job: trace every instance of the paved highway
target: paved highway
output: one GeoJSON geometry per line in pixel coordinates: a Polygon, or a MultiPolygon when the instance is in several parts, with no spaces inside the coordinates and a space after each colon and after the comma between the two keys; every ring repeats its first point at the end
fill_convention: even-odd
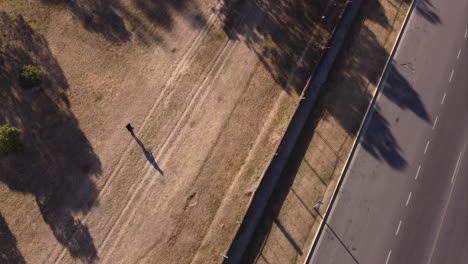
{"type": "Polygon", "coordinates": [[[450,1],[436,0],[432,2],[420,0],[411,16],[392,63],[367,123],[330,214],[310,262],[316,264],[379,263],[468,264],[468,200],[467,196],[468,176],[467,166],[468,114],[468,81],[467,0],[450,1]]]}

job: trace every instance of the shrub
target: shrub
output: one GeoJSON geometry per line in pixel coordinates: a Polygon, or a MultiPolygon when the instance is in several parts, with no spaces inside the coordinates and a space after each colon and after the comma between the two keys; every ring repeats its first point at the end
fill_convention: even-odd
{"type": "Polygon", "coordinates": [[[19,82],[21,87],[25,88],[29,88],[40,85],[42,81],[45,76],[45,72],[40,67],[32,65],[24,65],[22,68],[19,78],[19,82]]]}
{"type": "Polygon", "coordinates": [[[1,126],[0,127],[0,154],[6,154],[16,152],[21,150],[22,149],[22,145],[20,139],[21,130],[15,127],[6,124],[1,126]]]}

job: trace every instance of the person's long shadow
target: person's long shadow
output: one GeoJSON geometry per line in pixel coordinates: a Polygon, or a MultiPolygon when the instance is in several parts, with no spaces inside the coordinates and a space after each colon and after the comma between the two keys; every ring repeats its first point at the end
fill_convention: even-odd
{"type": "Polygon", "coordinates": [[[163,171],[162,170],[158,165],[156,162],[154,157],[152,153],[147,150],[144,145],[135,134],[134,132],[131,132],[132,137],[133,137],[142,150],[146,158],[154,168],[157,171],[162,175],[164,175],[163,171]]]}

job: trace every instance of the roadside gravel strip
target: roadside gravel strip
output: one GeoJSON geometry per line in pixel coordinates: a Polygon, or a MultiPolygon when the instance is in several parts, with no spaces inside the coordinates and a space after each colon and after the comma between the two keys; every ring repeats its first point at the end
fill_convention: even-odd
{"type": "Polygon", "coordinates": [[[277,150],[277,154],[273,158],[260,184],[252,199],[248,210],[224,259],[224,263],[240,263],[240,262],[253,235],[284,168],[292,152],[306,121],[314,106],[318,95],[330,71],[350,28],[352,23],[358,12],[363,0],[355,0],[348,2],[343,14],[338,25],[329,42],[329,48],[322,58],[320,63],[316,70],[309,80],[303,93],[304,100],[300,102],[284,136],[277,150]]]}

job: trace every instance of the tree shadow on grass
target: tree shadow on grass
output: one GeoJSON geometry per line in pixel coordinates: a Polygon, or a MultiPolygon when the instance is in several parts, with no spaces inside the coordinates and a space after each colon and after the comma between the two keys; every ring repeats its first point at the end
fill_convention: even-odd
{"type": "Polygon", "coordinates": [[[300,94],[319,61],[330,34],[334,30],[346,1],[307,1],[285,0],[272,1],[248,0],[229,0],[224,2],[220,10],[220,15],[224,24],[224,30],[232,40],[242,41],[254,52],[275,81],[289,93],[300,94]]]}
{"type": "Polygon", "coordinates": [[[154,31],[153,26],[168,31],[172,30],[174,25],[174,18],[175,14],[183,14],[193,27],[200,28],[206,24],[206,21],[195,2],[190,0],[132,0],[130,8],[122,4],[120,0],[47,0],[41,0],[42,3],[56,6],[60,6],[69,10],[81,23],[86,30],[100,34],[107,40],[116,43],[128,42],[134,32],[136,37],[144,42],[161,41],[161,36],[154,31]],[[144,16],[139,16],[140,12],[144,16]]]}
{"type": "Polygon", "coordinates": [[[198,28],[202,28],[206,24],[206,20],[201,14],[201,12],[195,2],[190,0],[133,0],[135,6],[144,13],[147,18],[151,21],[157,25],[161,26],[167,30],[173,29],[174,24],[173,13],[181,13],[185,14],[185,18],[190,22],[193,27],[198,28]]]}
{"type": "Polygon", "coordinates": [[[0,12],[0,32],[3,37],[0,48],[0,106],[0,123],[9,123],[21,129],[24,152],[0,157],[0,181],[4,182],[12,191],[33,194],[44,220],[49,226],[58,241],[67,248],[71,256],[87,263],[92,263],[97,257],[96,249],[87,226],[74,216],[77,212],[86,213],[91,207],[96,205],[97,191],[93,178],[101,173],[101,164],[90,143],[80,129],[79,125],[70,108],[66,93],[68,86],[67,81],[58,63],[52,54],[44,37],[34,32],[21,16],[13,18],[4,12],[0,12]],[[34,64],[43,68],[47,76],[40,87],[25,90],[19,87],[17,77],[23,64],[34,64]]]}
{"type": "Polygon", "coordinates": [[[17,243],[16,239],[14,235],[10,230],[6,221],[0,212],[0,263],[9,263],[22,264],[26,263],[21,253],[17,247],[17,243]]]}
{"type": "Polygon", "coordinates": [[[130,33],[127,29],[124,21],[120,15],[114,10],[117,1],[75,0],[41,0],[42,2],[50,4],[64,4],[82,24],[86,30],[101,34],[108,40],[114,42],[122,42],[130,40],[130,33]]]}

